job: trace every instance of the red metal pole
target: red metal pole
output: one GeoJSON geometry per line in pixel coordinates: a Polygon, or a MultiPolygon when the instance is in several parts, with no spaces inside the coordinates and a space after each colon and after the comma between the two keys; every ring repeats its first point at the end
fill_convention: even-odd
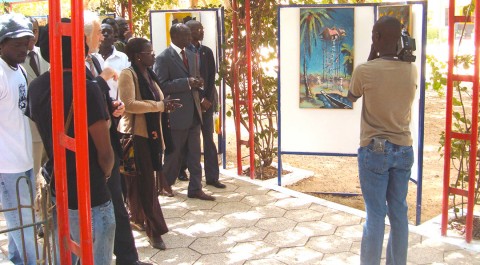
{"type": "Polygon", "coordinates": [[[449,20],[448,31],[448,43],[449,47],[447,79],[446,106],[446,115],[444,155],[444,168],[442,214],[441,234],[445,237],[447,232],[448,216],[449,207],[450,175],[451,151],[452,123],[452,110],[453,106],[452,102],[453,92],[453,81],[454,49],[454,39],[455,35],[454,28],[455,24],[454,20],[455,12],[455,0],[450,0],[449,5],[449,12],[448,16],[449,20]]]}
{"type": "Polygon", "coordinates": [[[91,211],[89,163],[88,140],[88,132],[86,102],[86,86],[84,32],[83,7],[83,1],[77,1],[73,0],[71,3],[72,9],[72,54],[78,55],[73,57],[72,68],[73,77],[74,119],[75,129],[76,157],[77,187],[80,233],[81,256],[82,264],[93,264],[93,251],[91,211]]]}
{"type": "Polygon", "coordinates": [[[132,0],[128,0],[128,10],[129,26],[130,30],[133,34],[134,31],[133,24],[133,13],[132,4],[132,0]]]}
{"type": "Polygon", "coordinates": [[[480,6],[479,8],[480,1],[477,0],[475,5],[474,16],[475,45],[476,49],[475,52],[473,82],[472,88],[473,92],[472,99],[472,115],[470,141],[469,175],[468,198],[466,222],[466,240],[469,244],[472,240],[473,230],[473,223],[475,199],[476,171],[476,161],[478,133],[478,122],[479,82],[480,60],[479,56],[480,34],[480,6]]]}
{"type": "Polygon", "coordinates": [[[251,34],[251,27],[250,4],[250,0],[245,0],[245,12],[246,16],[245,20],[246,30],[246,43],[247,75],[248,91],[247,89],[248,99],[248,103],[249,137],[250,164],[250,178],[253,179],[255,178],[255,161],[254,138],[254,134],[253,111],[253,100],[252,77],[252,67],[251,34]]]}
{"type": "Polygon", "coordinates": [[[239,102],[240,93],[239,92],[239,80],[238,76],[239,72],[238,67],[238,44],[239,32],[238,25],[239,27],[238,18],[238,8],[237,1],[233,0],[232,2],[233,18],[232,22],[233,38],[233,60],[232,65],[233,83],[232,87],[234,95],[234,104],[235,112],[234,119],[236,131],[237,157],[237,174],[242,176],[242,166],[241,147],[241,143],[240,122],[241,116],[239,102]]]}
{"type": "Polygon", "coordinates": [[[49,27],[50,51],[55,51],[50,54],[51,76],[51,83],[52,127],[52,135],[53,149],[55,161],[54,166],[55,177],[56,205],[58,229],[58,239],[60,259],[60,264],[71,265],[71,260],[69,250],[69,241],[70,239],[68,217],[68,198],[66,176],[66,153],[61,143],[64,132],[64,110],[63,80],[62,71],[63,67],[61,58],[62,44],[61,46],[62,27],[60,26],[61,10],[60,1],[49,1],[49,27]]]}

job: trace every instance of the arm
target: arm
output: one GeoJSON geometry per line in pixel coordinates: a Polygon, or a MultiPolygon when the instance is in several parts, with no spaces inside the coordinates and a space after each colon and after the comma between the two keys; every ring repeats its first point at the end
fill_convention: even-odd
{"type": "Polygon", "coordinates": [[[98,121],[89,126],[88,129],[90,136],[91,136],[97,152],[97,161],[101,168],[106,178],[110,177],[114,164],[114,155],[110,139],[109,125],[108,120],[98,120],[98,121]]]}
{"type": "Polygon", "coordinates": [[[128,68],[122,71],[118,80],[118,88],[119,98],[125,105],[125,111],[130,113],[141,114],[151,112],[164,112],[164,101],[142,100],[136,100],[135,89],[135,84],[134,77],[132,73],[128,68]]]}
{"type": "Polygon", "coordinates": [[[176,67],[172,61],[167,60],[166,54],[161,54],[156,58],[154,68],[153,68],[155,73],[159,79],[161,88],[164,94],[168,95],[172,95],[176,93],[182,93],[190,91],[189,82],[188,77],[174,76],[170,71],[172,67],[176,67]]]}
{"type": "Polygon", "coordinates": [[[215,78],[216,72],[215,61],[212,50],[208,48],[207,50],[206,48],[206,54],[205,59],[206,63],[205,67],[206,67],[207,76],[203,77],[205,78],[205,95],[207,99],[211,102],[215,101],[214,96],[214,90],[216,89],[215,84],[215,78]]]}

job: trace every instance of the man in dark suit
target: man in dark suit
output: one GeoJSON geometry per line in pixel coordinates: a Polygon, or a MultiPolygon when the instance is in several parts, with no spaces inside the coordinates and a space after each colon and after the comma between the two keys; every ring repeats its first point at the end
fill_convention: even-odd
{"type": "Polygon", "coordinates": [[[195,73],[196,61],[195,54],[184,48],[190,44],[191,31],[184,23],[173,24],[170,30],[172,44],[159,55],[156,59],[154,70],[160,81],[162,90],[165,95],[174,98],[179,99],[183,106],[170,114],[170,122],[171,136],[173,144],[173,150],[165,156],[163,171],[170,185],[173,185],[180,171],[182,159],[182,151],[186,144],[187,152],[187,164],[190,174],[190,180],[188,188],[188,197],[204,200],[216,200],[213,196],[205,194],[202,190],[201,178],[202,176],[202,170],[200,162],[201,153],[200,142],[200,129],[202,122],[202,115],[199,92],[203,86],[203,79],[194,77],[195,73]]]}
{"type": "Polygon", "coordinates": [[[216,72],[215,61],[212,50],[208,47],[201,44],[200,41],[202,41],[204,37],[204,29],[202,24],[198,21],[194,20],[190,20],[185,24],[191,29],[191,42],[186,48],[196,54],[196,61],[197,65],[194,69],[198,72],[194,75],[203,77],[204,83],[204,89],[200,92],[202,112],[202,119],[203,123],[201,127],[203,143],[204,160],[204,164],[206,184],[219,188],[225,188],[226,186],[219,181],[218,153],[213,137],[214,129],[213,118],[213,114],[216,108],[217,108],[218,96],[215,85],[215,76],[216,72]]]}

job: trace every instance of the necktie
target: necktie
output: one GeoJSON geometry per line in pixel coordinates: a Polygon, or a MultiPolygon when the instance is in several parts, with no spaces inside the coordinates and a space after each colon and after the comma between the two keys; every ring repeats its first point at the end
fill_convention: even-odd
{"type": "Polygon", "coordinates": [[[89,69],[93,76],[95,77],[97,76],[94,63],[93,62],[91,55],[88,55],[86,59],[86,61],[89,65],[89,69]]]}
{"type": "Polygon", "coordinates": [[[29,58],[30,56],[30,60],[29,64],[37,77],[40,75],[40,74],[36,60],[35,54],[36,55],[34,51],[30,51],[28,54],[29,58]]]}
{"type": "Polygon", "coordinates": [[[188,60],[185,54],[185,51],[183,50],[181,51],[183,62],[186,68],[189,69],[188,60]]]}

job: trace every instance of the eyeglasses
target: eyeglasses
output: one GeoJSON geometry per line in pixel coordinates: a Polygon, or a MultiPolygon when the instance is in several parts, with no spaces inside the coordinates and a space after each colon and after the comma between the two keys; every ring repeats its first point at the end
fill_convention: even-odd
{"type": "Polygon", "coordinates": [[[155,55],[155,53],[152,49],[151,51],[139,52],[141,54],[146,54],[155,55]]]}

